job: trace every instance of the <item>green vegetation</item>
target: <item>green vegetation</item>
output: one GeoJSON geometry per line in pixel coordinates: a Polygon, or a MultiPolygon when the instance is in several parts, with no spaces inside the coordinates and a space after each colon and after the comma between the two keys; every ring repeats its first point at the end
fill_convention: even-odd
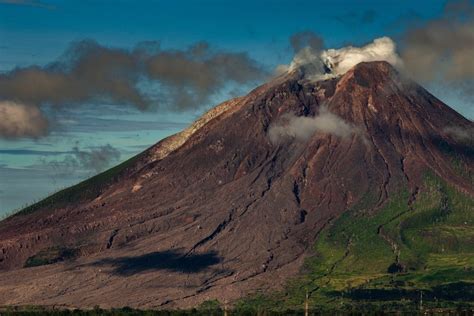
{"type": "Polygon", "coordinates": [[[223,314],[223,309],[221,308],[222,304],[217,300],[207,300],[200,304],[198,308],[197,307],[197,311],[203,314],[211,316],[219,316],[223,314]]]}
{"type": "Polygon", "coordinates": [[[435,144],[441,152],[445,154],[448,159],[454,172],[459,176],[464,178],[472,182],[474,181],[474,175],[471,170],[468,166],[470,160],[465,157],[474,157],[474,139],[467,137],[469,138],[457,139],[457,146],[450,144],[444,140],[440,139],[436,140],[435,144]]]}
{"type": "Polygon", "coordinates": [[[474,200],[432,174],[425,176],[424,184],[413,201],[407,192],[402,191],[381,209],[374,210],[375,201],[370,195],[328,227],[321,232],[314,248],[316,255],[306,261],[302,275],[292,280],[283,292],[266,295],[256,293],[238,303],[238,307],[251,310],[301,308],[308,292],[310,307],[322,311],[338,308],[345,311],[381,310],[388,311],[412,311],[421,308],[474,308],[474,200]]]}
{"type": "Polygon", "coordinates": [[[25,215],[50,206],[57,208],[63,207],[67,205],[76,203],[82,200],[94,198],[98,196],[105,185],[114,181],[114,179],[134,163],[141,155],[137,155],[120,164],[97,175],[79,183],[58,192],[38,202],[23,209],[12,215],[13,216],[25,215]]]}
{"type": "MultiPolygon", "coordinates": [[[[103,315],[118,316],[138,315],[175,316],[212,316],[216,315],[241,316],[301,316],[305,315],[304,309],[295,310],[289,309],[277,311],[275,310],[266,310],[236,309],[228,310],[226,314],[221,309],[210,311],[197,309],[181,310],[151,310],[133,309],[129,307],[110,309],[102,309],[99,307],[87,310],[82,310],[76,309],[70,310],[51,307],[24,306],[20,307],[14,307],[0,308],[0,315],[10,316],[11,315],[48,315],[59,316],[66,315],[89,316],[103,315]]],[[[369,303],[361,306],[356,309],[339,308],[330,310],[309,310],[309,315],[394,315],[389,311],[382,309],[378,306],[369,303]]],[[[398,310],[396,315],[467,315],[472,315],[471,311],[461,307],[456,308],[446,309],[439,308],[421,311],[415,311],[411,309],[398,310]]]]}
{"type": "Polygon", "coordinates": [[[65,248],[53,247],[54,248],[49,248],[41,251],[35,255],[28,258],[25,263],[24,267],[32,267],[46,265],[51,264],[62,261],[73,259],[78,256],[78,250],[76,249],[65,248]]]}

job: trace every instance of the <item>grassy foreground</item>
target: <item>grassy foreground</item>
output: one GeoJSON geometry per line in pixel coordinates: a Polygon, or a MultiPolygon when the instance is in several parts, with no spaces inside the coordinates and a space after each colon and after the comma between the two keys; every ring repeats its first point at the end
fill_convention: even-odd
{"type": "MultiPolygon", "coordinates": [[[[0,308],[0,315],[52,315],[61,316],[65,315],[90,316],[104,315],[119,316],[126,316],[133,315],[140,316],[144,315],[169,316],[261,316],[301,316],[306,315],[304,309],[294,310],[289,309],[280,311],[260,309],[242,309],[238,308],[226,310],[219,307],[216,308],[208,306],[200,307],[188,310],[142,310],[125,307],[120,309],[111,309],[107,310],[96,308],[89,310],[70,310],[47,308],[33,307],[29,307],[2,309],[0,308]]],[[[366,309],[344,309],[344,308],[328,310],[308,310],[308,316],[312,315],[405,315],[452,315],[469,316],[473,314],[472,310],[460,308],[454,309],[437,309],[411,310],[398,311],[395,313],[381,309],[374,309],[374,306],[366,306],[366,309]]]]}

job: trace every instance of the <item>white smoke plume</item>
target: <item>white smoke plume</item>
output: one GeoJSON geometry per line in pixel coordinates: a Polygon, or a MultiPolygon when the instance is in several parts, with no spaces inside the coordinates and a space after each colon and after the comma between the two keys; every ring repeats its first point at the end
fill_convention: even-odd
{"type": "MultiPolygon", "coordinates": [[[[309,46],[303,48],[296,53],[290,65],[286,67],[286,70],[291,71],[297,69],[303,69],[307,77],[311,79],[323,79],[338,76],[343,74],[351,68],[361,62],[382,61],[386,61],[396,67],[401,67],[403,63],[396,51],[396,46],[393,40],[388,37],[382,37],[374,40],[373,42],[361,47],[348,46],[338,49],[319,50],[309,46]]],[[[285,67],[280,65],[278,70],[281,74],[285,67]]]]}
{"type": "Polygon", "coordinates": [[[275,123],[270,126],[268,132],[268,137],[273,144],[278,144],[287,139],[293,139],[297,141],[305,141],[307,140],[316,133],[324,133],[343,138],[349,137],[350,135],[358,132],[358,129],[338,116],[332,113],[325,107],[321,107],[319,114],[314,117],[297,116],[292,113],[286,113],[275,123]]]}
{"type": "Polygon", "coordinates": [[[382,61],[386,61],[396,67],[401,66],[402,62],[396,51],[396,44],[388,37],[382,37],[375,40],[371,43],[362,47],[356,47],[350,46],[339,49],[330,49],[322,52],[321,56],[325,63],[334,75],[339,75],[345,73],[351,68],[361,62],[382,61]]]}
{"type": "Polygon", "coordinates": [[[0,138],[11,139],[21,137],[26,137],[37,138],[46,135],[48,131],[48,122],[37,106],[31,106],[11,101],[0,101],[0,138]]]}

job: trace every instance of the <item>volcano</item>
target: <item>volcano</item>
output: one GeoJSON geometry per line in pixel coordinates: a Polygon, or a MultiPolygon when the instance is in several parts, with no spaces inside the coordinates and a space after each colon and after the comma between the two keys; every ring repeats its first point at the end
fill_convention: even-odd
{"type": "Polygon", "coordinates": [[[364,291],[377,290],[377,284],[389,278],[404,277],[405,286],[423,286],[429,294],[441,286],[472,285],[473,221],[473,123],[456,112],[414,82],[406,78],[386,62],[363,62],[340,76],[317,81],[306,79],[304,71],[298,70],[285,74],[257,88],[245,96],[227,101],[210,110],[184,131],[167,138],[120,165],[30,206],[0,222],[0,305],[39,305],[88,308],[98,305],[102,307],[182,308],[193,307],[207,300],[237,302],[254,293],[279,293],[280,301],[289,302],[303,290],[320,299],[338,291],[354,301],[364,291]],[[447,275],[431,282],[428,275],[447,275]],[[420,276],[427,276],[419,285],[420,276]]]}

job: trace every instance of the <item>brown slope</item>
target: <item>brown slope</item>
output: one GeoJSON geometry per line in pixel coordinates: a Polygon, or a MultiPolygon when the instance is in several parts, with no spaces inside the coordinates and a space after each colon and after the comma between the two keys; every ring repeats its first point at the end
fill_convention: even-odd
{"type": "Polygon", "coordinates": [[[71,306],[191,306],[208,298],[235,299],[253,290],[277,288],[298,271],[307,250],[322,227],[369,194],[377,199],[377,205],[382,206],[389,197],[404,186],[415,194],[423,173],[430,169],[468,194],[473,194],[470,179],[458,174],[450,161],[453,151],[468,171],[472,173],[472,150],[445,130],[450,126],[472,128],[472,124],[417,85],[403,78],[387,62],[360,63],[340,78],[315,83],[304,80],[301,74],[295,73],[258,88],[244,98],[235,99],[218,107],[186,131],[151,148],[121,174],[98,191],[99,196],[62,207],[47,207],[26,215],[18,215],[0,223],[0,268],[6,271],[0,274],[0,304],[63,304],[71,306]],[[270,142],[267,133],[269,126],[286,112],[313,117],[323,104],[332,112],[356,126],[358,132],[346,138],[317,132],[306,142],[287,140],[276,146],[270,142]],[[80,257],[73,261],[34,268],[20,269],[28,257],[54,245],[79,249],[80,257]]]}

